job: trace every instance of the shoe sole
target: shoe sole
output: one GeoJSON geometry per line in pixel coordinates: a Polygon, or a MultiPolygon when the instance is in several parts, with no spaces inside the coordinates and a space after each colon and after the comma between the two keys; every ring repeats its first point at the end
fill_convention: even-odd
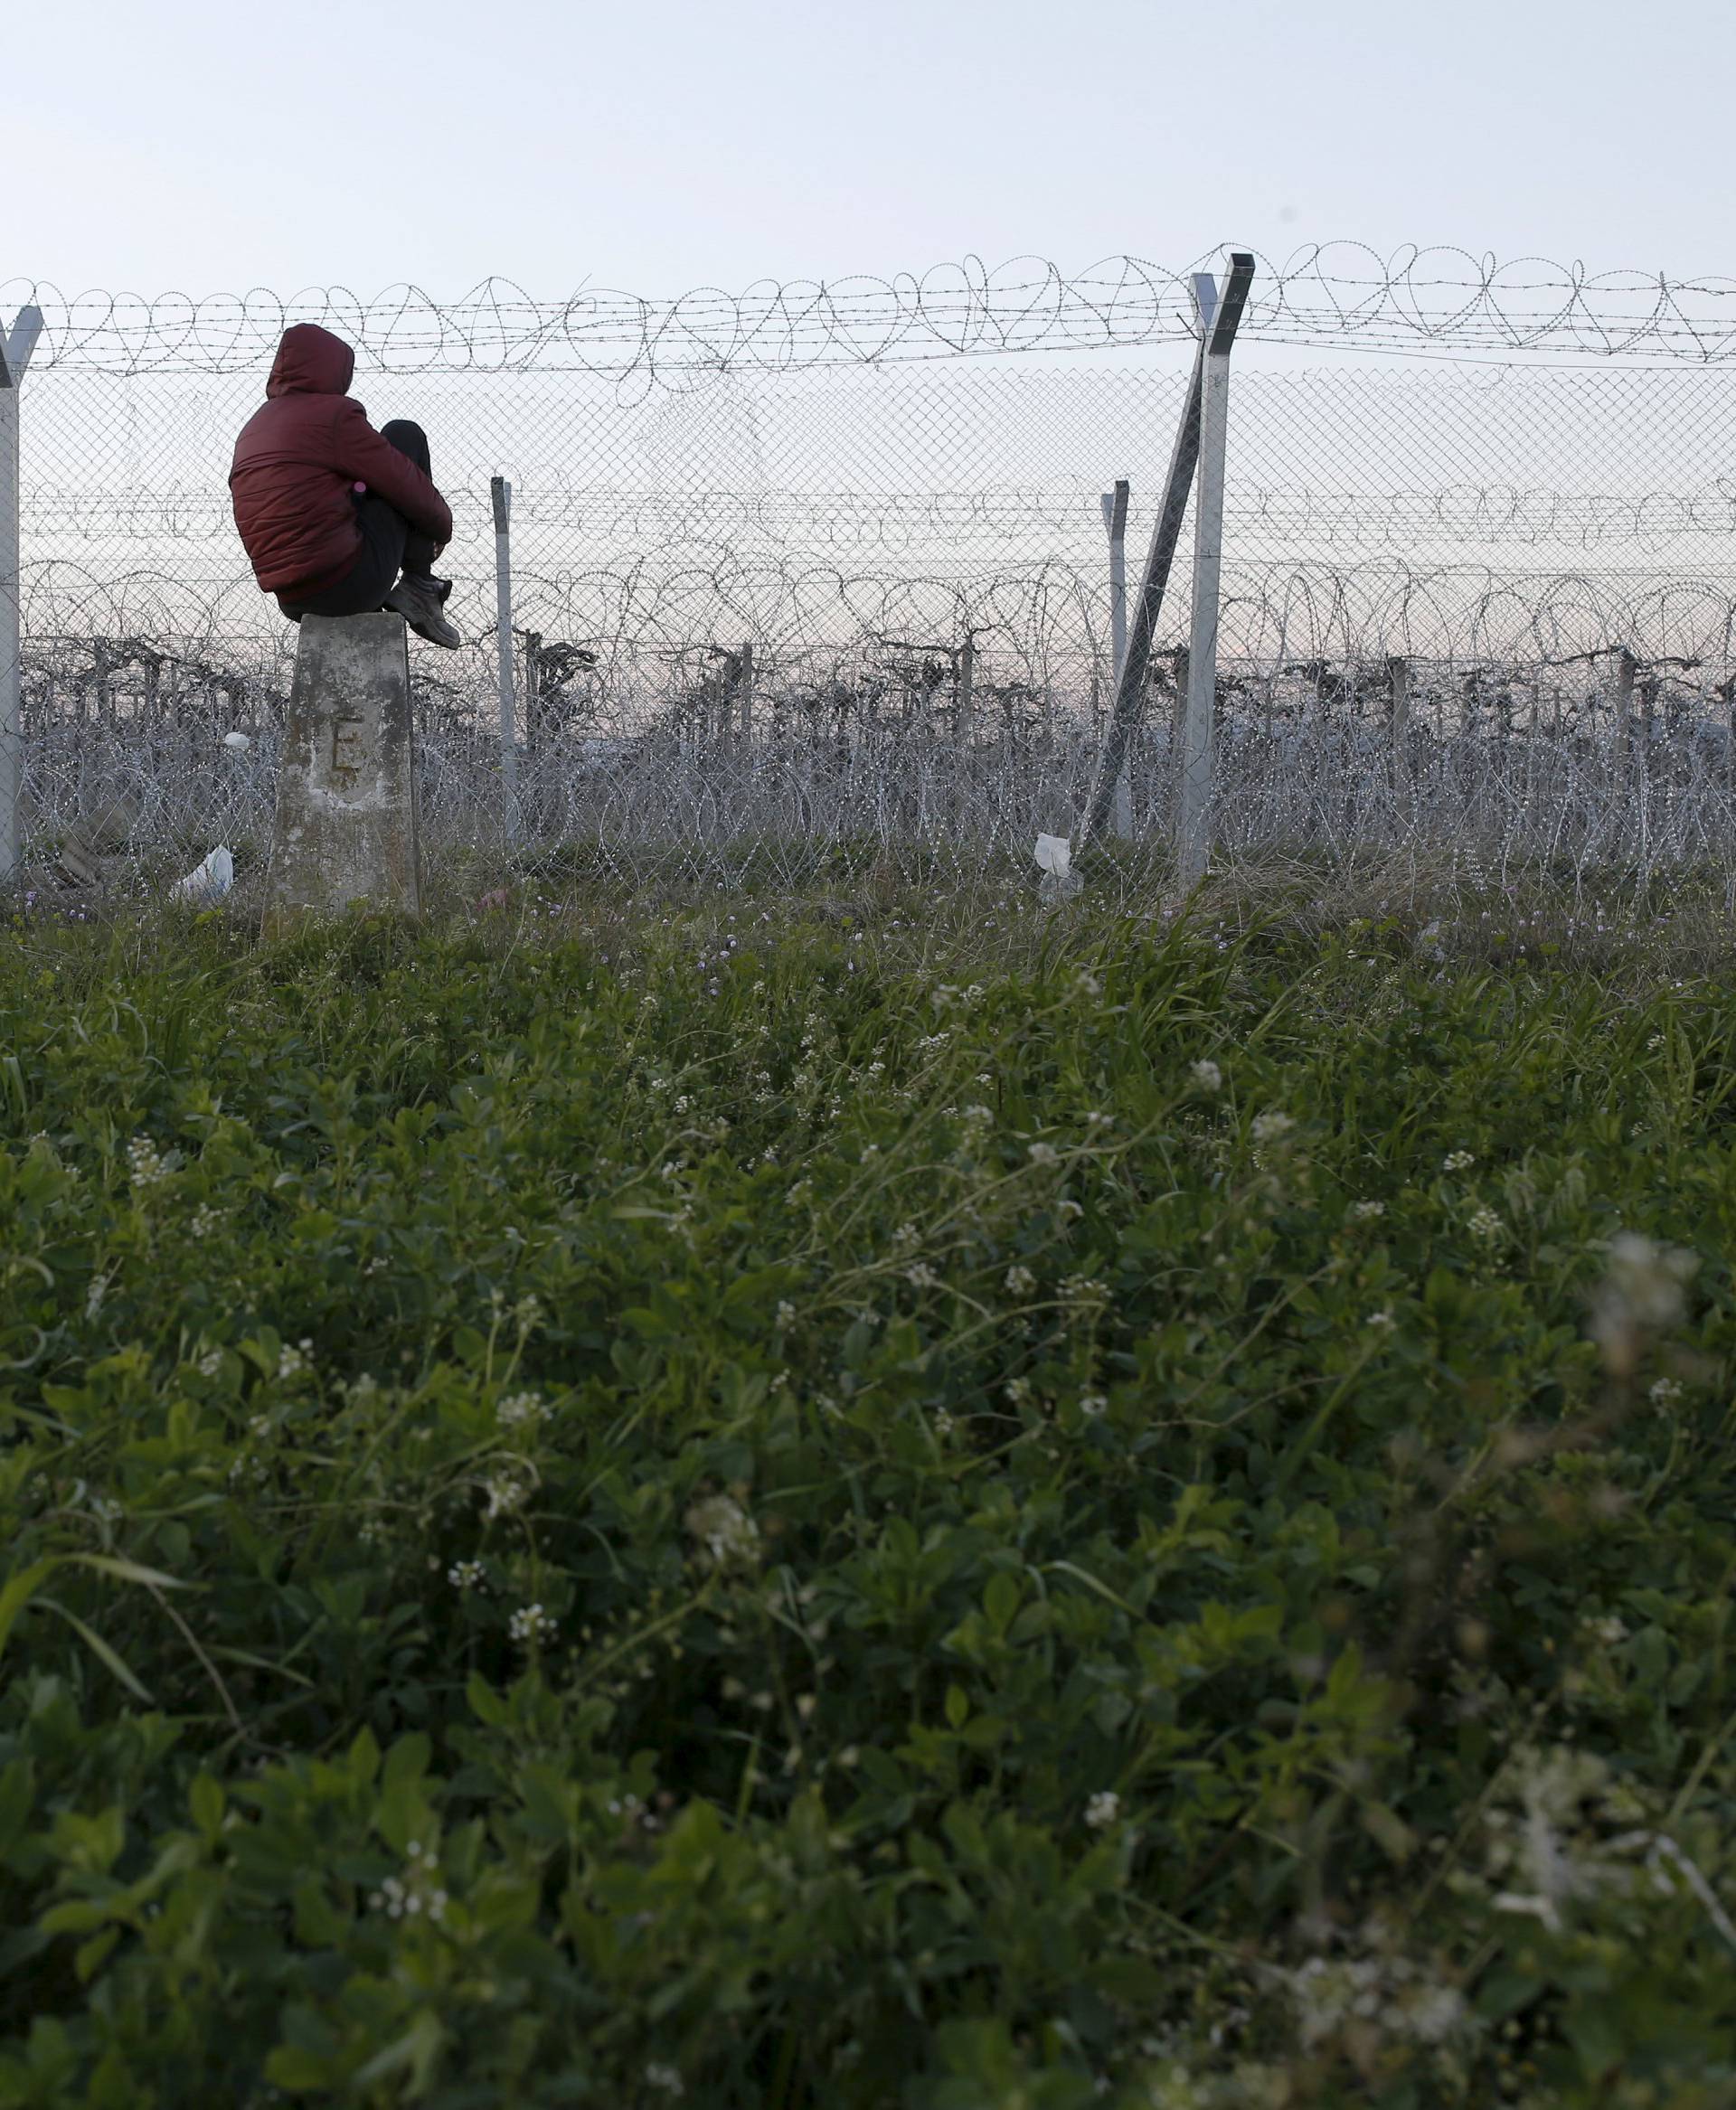
{"type": "Polygon", "coordinates": [[[388,598],[384,605],[386,611],[399,614],[410,628],[424,639],[446,649],[458,649],[463,644],[462,636],[454,628],[450,636],[444,636],[426,627],[418,617],[392,598],[388,598]]]}

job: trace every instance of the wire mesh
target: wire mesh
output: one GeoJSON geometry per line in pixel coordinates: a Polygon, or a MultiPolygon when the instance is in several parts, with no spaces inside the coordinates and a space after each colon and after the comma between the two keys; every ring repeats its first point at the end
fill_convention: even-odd
{"type": "MultiPolygon", "coordinates": [[[[1128,477],[1132,570],[1157,504],[1186,381],[1180,274],[1123,260],[1071,279],[1038,268],[648,304],[599,295],[549,305],[499,287],[443,308],[415,295],[365,306],[335,294],[221,304],[44,298],[45,345],[23,397],[25,824],[39,855],[123,794],[133,855],[264,843],[296,633],[253,586],[228,513],[228,458],[286,320],[325,319],[362,348],[356,389],[373,416],[423,423],[458,527],[447,559],[463,650],[412,654],[429,840],[506,856],[495,697],[490,476],[510,478],[520,741],[514,859],[533,866],[580,852],[617,869],[730,881],[885,860],[980,871],[1076,824],[1114,686],[1101,492],[1128,477]]],[[[1219,689],[1218,843],[1222,854],[1439,846],[1637,874],[1682,860],[1736,871],[1736,573],[1734,287],[1428,259],[1357,259],[1342,248],[1267,268],[1231,386],[1219,689]]],[[[1132,856],[1161,856],[1167,836],[1189,579],[1174,575],[1130,770],[1132,856]]]]}

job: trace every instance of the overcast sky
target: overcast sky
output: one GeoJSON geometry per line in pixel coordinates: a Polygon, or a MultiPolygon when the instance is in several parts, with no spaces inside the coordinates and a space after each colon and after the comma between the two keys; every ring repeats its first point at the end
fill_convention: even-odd
{"type": "Polygon", "coordinates": [[[587,284],[665,296],[698,285],[915,270],[951,259],[1043,253],[1070,268],[1122,251],[1176,265],[1231,239],[1281,257],[1301,241],[1351,237],[1388,250],[1405,241],[1679,272],[1736,271],[1730,226],[1736,14],[1726,0],[1675,0],[1643,14],[1630,0],[1461,0],[1447,8],[1378,0],[675,0],[603,7],[552,0],[237,4],[239,0],[64,0],[8,10],[0,118],[10,183],[0,233],[0,282],[17,276],[145,293],[343,285],[365,294],[405,279],[448,297],[495,272],[551,296],[587,284]]]}

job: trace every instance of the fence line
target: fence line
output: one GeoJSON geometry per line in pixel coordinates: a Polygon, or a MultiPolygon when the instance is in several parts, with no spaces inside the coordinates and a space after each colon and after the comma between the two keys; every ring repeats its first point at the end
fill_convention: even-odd
{"type": "MultiPolygon", "coordinates": [[[[734,875],[756,857],[792,870],[812,855],[1029,863],[1032,833],[1078,830],[1119,674],[1103,495],[1125,482],[1124,536],[1148,534],[1188,384],[1174,344],[1198,333],[1185,276],[1124,259],[1068,277],[1045,265],[647,303],[599,294],[542,304],[496,282],[456,303],[316,295],[212,303],[43,295],[44,332],[23,400],[20,611],[26,839],[39,867],[68,831],[125,790],[131,857],[209,848],[212,829],[257,841],[295,636],[248,577],[226,504],[228,454],[286,319],[325,319],[358,344],[371,410],[423,422],[458,527],[448,560],[463,651],[413,653],[429,835],[552,870],[580,841],[619,865],[734,875]],[[495,502],[511,487],[510,565],[495,502]],[[238,730],[255,740],[245,761],[216,743],[238,730]]],[[[1362,363],[1239,370],[1227,435],[1215,679],[1188,663],[1193,561],[1182,546],[1112,805],[1121,859],[1159,854],[1173,822],[1180,701],[1194,681],[1197,741],[1219,735],[1212,831],[1225,855],[1281,839],[1345,854],[1364,843],[1462,844],[1600,862],[1632,876],[1686,856],[1736,871],[1726,819],[1736,643],[1736,285],[1335,246],[1257,268],[1241,329],[1254,343],[1361,347],[1362,363]],[[1397,359],[1397,349],[1477,354],[1471,365],[1397,359]]]]}

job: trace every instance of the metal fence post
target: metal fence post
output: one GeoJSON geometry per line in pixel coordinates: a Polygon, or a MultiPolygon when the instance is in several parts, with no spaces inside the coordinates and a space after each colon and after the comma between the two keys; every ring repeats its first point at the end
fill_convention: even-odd
{"type": "MultiPolygon", "coordinates": [[[[1109,818],[1131,734],[1140,714],[1142,695],[1156,630],[1200,450],[1203,375],[1211,347],[1204,334],[1201,335],[1188,395],[1175,444],[1139,590],[1131,610],[1127,649],[1108,729],[1078,836],[1080,850],[1101,831],[1109,818]]],[[[1223,349],[1226,356],[1252,282],[1255,260],[1251,254],[1232,251],[1229,278],[1217,308],[1213,338],[1227,332],[1223,349]]]]}
{"type": "Polygon", "coordinates": [[[1190,645],[1176,851],[1179,883],[1190,887],[1204,875],[1210,855],[1215,751],[1215,695],[1230,359],[1242,304],[1231,301],[1228,286],[1222,302],[1212,276],[1199,272],[1194,281],[1204,357],[1201,403],[1190,645]]]}
{"type": "Polygon", "coordinates": [[[737,719],[738,737],[743,750],[749,749],[751,741],[754,667],[754,648],[751,639],[742,645],[737,663],[735,686],[738,703],[737,719]]]}
{"type": "Polygon", "coordinates": [[[1615,671],[1615,708],[1618,754],[1625,763],[1632,732],[1632,705],[1638,664],[1637,656],[1628,646],[1624,645],[1618,649],[1615,671]]]}
{"type": "Polygon", "coordinates": [[[1389,737],[1391,767],[1395,787],[1401,785],[1404,777],[1410,739],[1410,661],[1404,655],[1389,655],[1386,663],[1389,686],[1389,737]]]}
{"type": "MultiPolygon", "coordinates": [[[[1111,493],[1101,495],[1100,504],[1109,546],[1110,614],[1113,684],[1118,690],[1127,650],[1126,526],[1130,486],[1127,479],[1118,479],[1111,493]]],[[[1116,835],[1125,841],[1132,837],[1131,755],[1125,758],[1115,785],[1112,824],[1116,835]]]]}
{"type": "Polygon", "coordinates": [[[975,734],[975,631],[967,626],[955,662],[955,668],[950,781],[955,833],[958,840],[963,838],[967,810],[971,775],[970,758],[975,734]]]}
{"type": "Polygon", "coordinates": [[[511,485],[499,476],[489,481],[495,542],[499,734],[504,825],[508,843],[516,843],[519,835],[518,757],[515,718],[514,664],[509,532],[511,485]]]}
{"type": "Polygon", "coordinates": [[[0,332],[0,881],[16,872],[22,859],[21,797],[23,773],[22,665],[22,573],[20,526],[21,428],[18,391],[42,327],[42,311],[33,306],[22,308],[9,333],[0,332]]]}

